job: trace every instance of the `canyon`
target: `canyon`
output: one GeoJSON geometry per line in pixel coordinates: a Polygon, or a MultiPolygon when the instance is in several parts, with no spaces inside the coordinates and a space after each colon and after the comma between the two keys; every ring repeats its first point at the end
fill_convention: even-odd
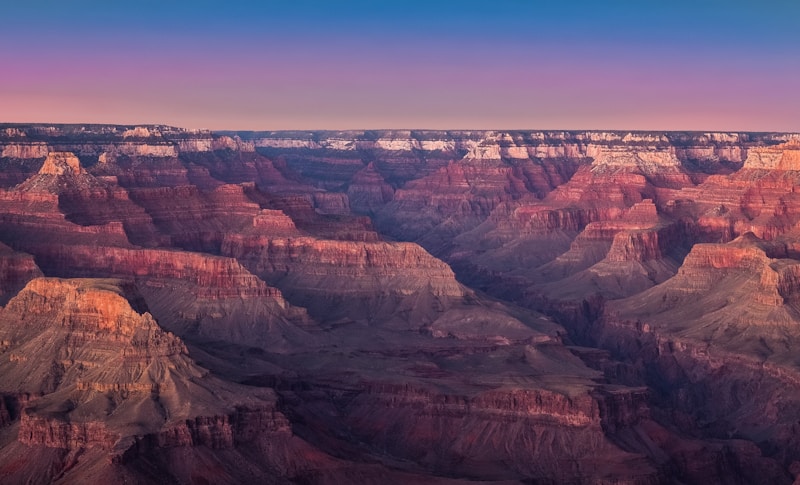
{"type": "Polygon", "coordinates": [[[800,483],[800,179],[800,134],[582,131],[416,131],[214,132],[162,126],[0,124],[0,483],[290,483],[785,484],[800,483]]]}

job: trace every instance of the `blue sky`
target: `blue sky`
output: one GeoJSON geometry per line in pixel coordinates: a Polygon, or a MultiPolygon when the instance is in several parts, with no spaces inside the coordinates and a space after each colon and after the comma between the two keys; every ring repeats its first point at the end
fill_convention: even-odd
{"type": "Polygon", "coordinates": [[[541,2],[537,1],[384,2],[295,0],[291,2],[143,1],[126,3],[90,1],[53,2],[33,1],[0,6],[0,61],[11,74],[0,78],[0,117],[5,121],[164,123],[220,129],[471,128],[530,128],[800,130],[800,97],[795,86],[800,73],[800,2],[682,1],[541,2]]]}

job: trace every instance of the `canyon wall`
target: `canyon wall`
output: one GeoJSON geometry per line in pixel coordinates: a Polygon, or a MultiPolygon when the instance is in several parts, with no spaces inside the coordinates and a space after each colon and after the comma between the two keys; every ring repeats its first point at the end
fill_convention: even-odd
{"type": "Polygon", "coordinates": [[[104,481],[201,483],[284,482],[323,483],[461,483],[469,481],[555,483],[793,483],[800,469],[797,405],[800,280],[800,144],[798,134],[581,131],[471,131],[213,132],[160,126],[66,125],[0,125],[0,475],[10,483],[104,481]]]}

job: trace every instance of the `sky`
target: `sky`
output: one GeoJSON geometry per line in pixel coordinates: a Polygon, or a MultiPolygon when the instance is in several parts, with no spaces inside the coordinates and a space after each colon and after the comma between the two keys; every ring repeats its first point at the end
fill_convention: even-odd
{"type": "Polygon", "coordinates": [[[192,1],[0,0],[0,122],[158,124],[221,130],[346,129],[566,129],[800,131],[800,3],[796,0],[573,0],[462,0],[458,1],[382,0],[192,1]]]}

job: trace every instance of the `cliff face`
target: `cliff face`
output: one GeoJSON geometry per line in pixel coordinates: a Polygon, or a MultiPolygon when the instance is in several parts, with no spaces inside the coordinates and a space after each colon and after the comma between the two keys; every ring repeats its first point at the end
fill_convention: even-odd
{"type": "Polygon", "coordinates": [[[744,162],[743,169],[757,170],[761,169],[766,170],[795,171],[800,169],[800,140],[796,139],[774,146],[754,149],[748,152],[747,158],[744,162]]]}
{"type": "Polygon", "coordinates": [[[201,254],[175,251],[54,245],[40,248],[35,253],[48,273],[69,277],[95,277],[101,275],[134,279],[153,313],[166,328],[190,339],[214,340],[266,346],[274,350],[284,348],[288,341],[299,342],[311,340],[303,329],[313,326],[304,310],[290,305],[279,290],[269,286],[232,259],[201,254]]]}
{"type": "Polygon", "coordinates": [[[0,410],[0,472],[11,483],[96,480],[200,482],[203,476],[220,483],[287,481],[322,483],[450,483],[468,480],[558,483],[791,483],[798,466],[795,329],[800,290],[797,134],[520,131],[209,132],[160,126],[2,125],[0,129],[0,410]]]}
{"type": "Polygon", "coordinates": [[[0,464],[5,480],[46,482],[62,477],[80,481],[87,476],[122,477],[148,482],[153,471],[163,479],[182,480],[204,473],[203,456],[213,449],[231,456],[236,464],[248,463],[250,473],[239,471],[232,465],[218,464],[218,479],[224,483],[235,483],[257,472],[259,476],[282,470],[285,477],[299,476],[308,468],[323,469],[337,462],[292,435],[288,419],[276,408],[276,396],[269,390],[248,388],[221,381],[192,361],[182,340],[161,329],[144,306],[144,300],[131,284],[116,280],[35,278],[0,312],[0,392],[15,403],[14,419],[3,405],[5,423],[18,419],[18,425],[2,430],[5,435],[16,431],[16,442],[6,446],[17,452],[12,460],[0,455],[0,464]],[[170,450],[178,450],[171,459],[163,459],[170,450]]]}
{"type": "MultiPolygon", "coordinates": [[[[346,404],[330,404],[310,396],[303,397],[302,412],[311,423],[325,413],[336,413],[358,439],[371,443],[388,453],[416,463],[439,474],[457,475],[486,480],[514,480],[522,476],[551,477],[559,481],[585,481],[596,475],[619,476],[631,470],[626,467],[637,461],[637,455],[621,453],[602,438],[601,420],[597,402],[587,395],[572,398],[542,390],[500,389],[475,396],[440,394],[434,391],[407,386],[373,385],[346,404]],[[572,459],[583,463],[580,468],[568,464],[572,459]],[[559,435],[558,443],[549,442],[549,436],[559,435]]],[[[640,462],[638,483],[656,482],[656,471],[640,462]]]]}
{"type": "Polygon", "coordinates": [[[374,320],[389,319],[396,310],[404,305],[423,306],[430,298],[443,303],[431,303],[429,310],[419,309],[422,313],[438,313],[445,301],[463,299],[467,292],[456,281],[451,269],[445,264],[431,256],[416,244],[404,243],[331,241],[306,237],[284,238],[271,238],[267,236],[228,235],[222,245],[222,253],[238,260],[254,273],[282,289],[294,303],[310,309],[318,318],[333,319],[342,317],[374,320]]]}
{"type": "Polygon", "coordinates": [[[148,313],[139,313],[131,307],[130,298],[137,307],[142,305],[130,286],[114,280],[64,280],[39,278],[32,281],[3,308],[3,334],[5,366],[1,385],[5,393],[22,394],[50,394],[64,388],[73,388],[77,390],[107,390],[157,392],[162,384],[147,367],[160,358],[181,360],[187,349],[179,339],[162,331],[148,313]],[[53,358],[60,358],[58,375],[52,374],[53,358]],[[35,358],[34,348],[49,358],[35,358]],[[118,358],[116,365],[103,367],[118,358]],[[98,341],[104,341],[106,345],[94,345],[98,341]]]}

